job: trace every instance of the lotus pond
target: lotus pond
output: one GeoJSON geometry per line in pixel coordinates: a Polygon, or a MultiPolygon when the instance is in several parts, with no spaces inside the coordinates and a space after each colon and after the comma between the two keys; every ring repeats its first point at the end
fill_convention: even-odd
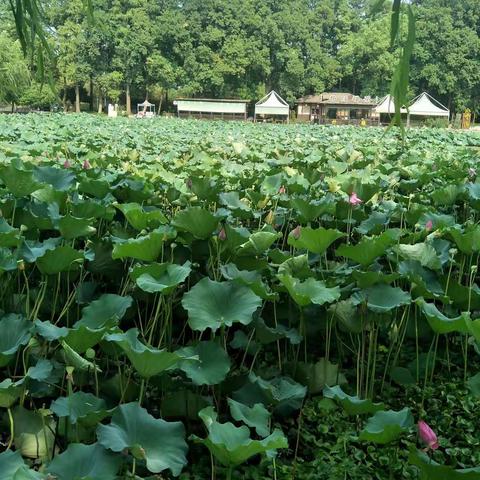
{"type": "Polygon", "coordinates": [[[479,285],[480,227],[480,134],[430,129],[409,130],[403,143],[397,131],[372,128],[268,125],[170,120],[134,121],[88,115],[0,115],[0,480],[109,480],[126,478],[239,479],[480,479],[480,289],[479,285]]]}

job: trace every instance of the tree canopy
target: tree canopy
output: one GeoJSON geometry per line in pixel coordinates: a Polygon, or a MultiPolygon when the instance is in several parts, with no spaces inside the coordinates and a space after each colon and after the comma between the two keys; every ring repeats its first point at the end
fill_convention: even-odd
{"type": "MultiPolygon", "coordinates": [[[[345,91],[363,95],[380,96],[387,94],[398,56],[396,48],[390,45],[390,5],[388,0],[379,12],[371,14],[372,1],[352,0],[187,0],[180,2],[173,0],[93,0],[94,19],[92,23],[82,0],[52,0],[43,2],[47,41],[56,60],[50,68],[59,96],[80,108],[80,100],[100,103],[121,101],[130,109],[131,98],[161,102],[176,95],[257,99],[274,87],[290,102],[303,95],[332,90],[345,91]]],[[[477,109],[480,95],[480,13],[477,0],[411,0],[416,20],[416,41],[412,56],[410,92],[412,96],[426,90],[454,110],[477,109]]],[[[28,85],[30,72],[24,72],[25,61],[15,53],[21,51],[18,45],[8,49],[10,78],[0,93],[0,101],[18,101],[28,85]]],[[[15,45],[15,30],[7,15],[0,15],[0,26],[6,26],[0,40],[15,45]]],[[[407,27],[406,14],[402,14],[399,27],[405,31],[407,27]]],[[[31,74],[38,70],[38,59],[32,56],[31,74]]]]}

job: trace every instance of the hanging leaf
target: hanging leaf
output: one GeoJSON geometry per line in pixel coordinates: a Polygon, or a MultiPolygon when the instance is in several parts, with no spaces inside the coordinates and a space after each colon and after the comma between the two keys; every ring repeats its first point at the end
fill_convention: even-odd
{"type": "Polygon", "coordinates": [[[167,219],[161,210],[152,207],[146,208],[137,203],[122,203],[113,205],[122,212],[127,220],[133,228],[140,231],[146,229],[153,229],[158,227],[163,224],[167,223],[167,219]]]}
{"type": "Polygon", "coordinates": [[[98,299],[93,301],[87,306],[82,309],[82,315],[80,320],[75,325],[76,327],[81,326],[87,327],[91,329],[99,329],[105,327],[111,327],[118,324],[118,323],[124,316],[129,307],[132,305],[133,299],[129,296],[122,296],[114,294],[102,294],[98,299]]]}
{"type": "Polygon", "coordinates": [[[79,420],[85,425],[93,426],[97,424],[109,414],[104,400],[96,397],[92,393],[79,392],[75,392],[66,397],[60,397],[51,403],[50,410],[59,417],[68,417],[71,424],[76,424],[79,420]]]}
{"type": "Polygon", "coordinates": [[[60,218],[57,222],[57,226],[61,234],[64,238],[68,240],[73,239],[80,237],[87,237],[96,233],[96,229],[90,225],[94,222],[92,218],[78,218],[68,214],[65,216],[60,218]]]}
{"type": "Polygon", "coordinates": [[[145,460],[147,469],[153,473],[159,473],[168,469],[177,477],[187,463],[186,455],[188,448],[185,438],[185,431],[182,422],[167,422],[161,419],[156,419],[137,403],[134,402],[118,406],[109,425],[98,425],[97,434],[98,441],[102,446],[115,452],[122,452],[127,449],[137,460],[145,460]]]}
{"type": "Polygon", "coordinates": [[[217,228],[219,219],[212,214],[211,212],[200,207],[190,207],[179,212],[172,221],[173,226],[180,230],[190,232],[195,238],[202,239],[208,239],[217,228]]]}
{"type": "Polygon", "coordinates": [[[23,315],[11,313],[0,318],[0,330],[2,333],[0,336],[0,367],[7,365],[21,346],[26,345],[30,339],[33,325],[23,315]]]}
{"type": "Polygon", "coordinates": [[[368,308],[374,312],[379,313],[385,313],[390,311],[403,305],[408,305],[411,301],[411,295],[398,287],[394,287],[384,284],[378,284],[355,293],[352,297],[354,303],[359,304],[365,302],[368,308]]]}
{"type": "Polygon", "coordinates": [[[47,275],[54,275],[63,272],[78,269],[81,263],[83,263],[84,257],[82,253],[69,246],[59,246],[52,250],[47,250],[42,256],[37,259],[36,264],[41,273],[47,275]]]}
{"type": "Polygon", "coordinates": [[[421,308],[430,326],[435,333],[444,334],[453,332],[468,333],[468,327],[466,321],[470,318],[470,314],[466,311],[459,316],[454,318],[449,318],[440,312],[434,304],[430,304],[426,302],[421,298],[416,300],[416,302],[421,308]]]}

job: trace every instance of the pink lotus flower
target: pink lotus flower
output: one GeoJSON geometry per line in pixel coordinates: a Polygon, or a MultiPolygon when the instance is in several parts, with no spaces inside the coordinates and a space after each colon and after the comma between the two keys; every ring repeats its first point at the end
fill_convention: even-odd
{"type": "Polygon", "coordinates": [[[438,440],[436,434],[426,422],[421,419],[418,423],[418,431],[420,439],[424,442],[427,446],[426,450],[435,450],[439,448],[438,440]]]}
{"type": "Polygon", "coordinates": [[[426,232],[427,231],[428,231],[432,230],[433,226],[433,224],[432,220],[428,220],[425,225],[426,232]]]}
{"type": "Polygon", "coordinates": [[[350,195],[349,199],[349,203],[354,206],[358,205],[364,202],[359,198],[355,192],[354,192],[350,195]]]}
{"type": "Polygon", "coordinates": [[[87,160],[89,159],[85,159],[83,163],[83,169],[85,169],[86,170],[91,168],[91,165],[89,161],[87,160]]]}
{"type": "Polygon", "coordinates": [[[286,189],[283,185],[281,186],[280,187],[278,191],[279,194],[284,194],[286,193],[286,189]]]}
{"type": "Polygon", "coordinates": [[[223,228],[219,231],[218,235],[218,239],[221,241],[225,241],[227,237],[226,233],[224,228],[223,228]]]}
{"type": "Polygon", "coordinates": [[[71,164],[68,159],[66,159],[63,165],[65,169],[66,168],[71,168],[71,164]]]}
{"type": "Polygon", "coordinates": [[[291,234],[295,239],[299,239],[299,238],[301,234],[301,226],[299,225],[293,230],[292,230],[291,234]]]}

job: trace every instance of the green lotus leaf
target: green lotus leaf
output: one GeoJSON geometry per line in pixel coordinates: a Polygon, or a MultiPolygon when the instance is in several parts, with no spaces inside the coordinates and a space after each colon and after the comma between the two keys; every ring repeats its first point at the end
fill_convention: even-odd
{"type": "Polygon", "coordinates": [[[164,242],[170,238],[174,238],[175,234],[173,230],[169,227],[160,227],[146,235],[131,239],[119,241],[113,245],[112,258],[114,259],[134,258],[139,260],[148,261],[154,261],[160,256],[164,242]]]}
{"type": "Polygon", "coordinates": [[[241,245],[238,251],[238,254],[243,256],[250,255],[259,255],[263,253],[270,248],[275,241],[279,238],[280,234],[266,231],[259,231],[261,232],[256,232],[250,235],[249,239],[245,243],[241,245]]]}
{"type": "Polygon", "coordinates": [[[395,273],[391,274],[385,274],[381,272],[371,271],[364,272],[360,271],[352,271],[352,276],[356,281],[360,288],[367,288],[372,286],[378,283],[384,283],[389,284],[396,280],[400,277],[400,274],[395,273]]]}
{"type": "Polygon", "coordinates": [[[291,205],[299,214],[301,220],[305,222],[311,222],[319,217],[324,214],[333,214],[335,211],[335,202],[334,198],[327,195],[319,201],[312,201],[306,200],[302,198],[295,198],[290,200],[291,205]]]}
{"type": "Polygon", "coordinates": [[[220,383],[226,378],[231,366],[230,358],[223,348],[214,341],[203,341],[194,346],[185,347],[175,352],[184,357],[195,357],[191,360],[183,360],[178,367],[192,380],[195,385],[215,385],[220,383]]]}
{"type": "Polygon", "coordinates": [[[34,323],[34,328],[36,333],[50,342],[66,337],[68,335],[69,329],[65,327],[58,327],[47,320],[43,322],[37,319],[34,323]]]}
{"type": "Polygon", "coordinates": [[[265,300],[275,300],[276,294],[270,291],[267,285],[263,282],[261,273],[257,271],[241,270],[233,263],[220,266],[222,274],[227,280],[234,280],[238,283],[248,286],[256,295],[265,300]]]}
{"type": "Polygon", "coordinates": [[[271,380],[266,380],[250,372],[248,378],[248,382],[243,385],[240,389],[234,392],[234,399],[241,403],[252,407],[257,403],[261,403],[267,407],[274,406],[276,413],[287,415],[301,408],[302,404],[307,392],[307,388],[301,385],[290,378],[280,376],[276,377],[271,380]]]}
{"type": "Polygon", "coordinates": [[[39,472],[29,471],[19,451],[6,450],[0,453],[0,480],[32,480],[44,478],[39,472]]]}
{"type": "Polygon", "coordinates": [[[296,248],[302,248],[317,254],[323,254],[332,243],[345,235],[343,233],[335,229],[326,229],[322,227],[315,229],[308,227],[301,227],[300,234],[298,240],[291,232],[288,237],[288,244],[296,248]]]}
{"type": "MultiPolygon", "coordinates": [[[[54,189],[51,185],[46,185],[31,194],[31,198],[35,199],[42,203],[51,205],[55,205],[55,204],[59,207],[63,208],[65,204],[67,197],[67,193],[65,192],[54,189]]],[[[51,218],[53,219],[57,217],[57,211],[51,218]]]]}
{"type": "Polygon", "coordinates": [[[43,359],[39,359],[35,366],[29,367],[25,376],[31,379],[39,381],[43,381],[47,380],[50,376],[53,370],[53,363],[49,360],[43,359]]]}
{"type": "Polygon", "coordinates": [[[213,281],[208,278],[203,278],[188,292],[182,297],[182,305],[188,312],[188,322],[191,329],[199,331],[203,331],[209,328],[214,332],[223,325],[230,326],[237,322],[247,325],[252,321],[253,313],[260,307],[262,302],[260,298],[256,295],[247,287],[232,281],[222,282],[213,281]]]}
{"type": "Polygon", "coordinates": [[[296,345],[300,343],[302,339],[302,337],[295,328],[288,328],[283,325],[279,323],[275,327],[271,327],[267,326],[262,318],[257,318],[254,323],[255,331],[255,338],[259,343],[264,344],[268,344],[284,338],[288,339],[292,345],[296,345]]]}
{"type": "Polygon", "coordinates": [[[400,235],[400,230],[392,229],[386,231],[380,235],[368,238],[364,237],[355,245],[342,244],[339,248],[336,249],[336,255],[351,259],[365,267],[371,264],[378,257],[385,254],[388,249],[389,248],[396,243],[400,235]]]}
{"type": "Polygon", "coordinates": [[[390,410],[386,411],[379,411],[369,418],[365,427],[360,434],[359,439],[363,441],[368,441],[379,444],[386,444],[398,439],[401,435],[409,430],[413,426],[414,422],[412,414],[409,408],[404,408],[399,411],[390,410]]]}
{"type": "Polygon", "coordinates": [[[9,225],[4,218],[0,218],[0,247],[15,247],[19,245],[21,241],[21,237],[20,230],[9,225]]]}
{"type": "Polygon", "coordinates": [[[6,186],[6,187],[16,198],[24,197],[31,194],[36,190],[41,187],[41,184],[35,179],[33,171],[25,169],[19,162],[13,162],[8,165],[0,165],[0,178],[6,186]]]}
{"type": "Polygon", "coordinates": [[[480,344],[480,319],[473,320],[468,316],[465,315],[464,317],[468,332],[473,336],[478,344],[480,344]]]}
{"type": "Polygon", "coordinates": [[[160,209],[152,207],[143,207],[137,203],[125,203],[121,204],[115,204],[115,207],[121,211],[131,226],[140,231],[146,229],[153,229],[158,227],[163,224],[167,223],[167,219],[160,209]]]}
{"type": "Polygon", "coordinates": [[[147,469],[151,472],[156,473],[169,469],[174,476],[178,476],[183,468],[187,463],[186,455],[188,448],[185,438],[185,431],[182,422],[168,422],[161,419],[156,419],[136,402],[121,405],[116,409],[109,425],[98,425],[97,434],[98,441],[102,446],[115,452],[123,452],[126,448],[138,459],[145,460],[147,469]]]}
{"type": "Polygon", "coordinates": [[[169,352],[163,349],[161,350],[147,346],[138,340],[138,331],[135,327],[124,333],[107,335],[105,339],[110,342],[114,342],[120,346],[127,356],[135,369],[141,377],[148,378],[158,374],[172,367],[185,357],[176,352],[169,352]]]}
{"type": "Polygon", "coordinates": [[[232,399],[228,398],[228,403],[232,417],[237,421],[243,422],[250,427],[255,429],[257,433],[260,437],[267,437],[270,433],[270,412],[260,403],[256,404],[251,407],[238,402],[232,399]]]}
{"type": "Polygon", "coordinates": [[[143,290],[150,293],[159,293],[168,294],[172,292],[180,283],[184,282],[191,272],[191,263],[188,261],[182,265],[167,263],[155,263],[143,266],[137,266],[130,272],[130,276],[135,280],[138,287],[143,290]]]}
{"type": "Polygon", "coordinates": [[[19,256],[27,262],[32,263],[45,254],[47,250],[54,250],[59,244],[62,238],[49,238],[42,242],[37,242],[28,240],[24,240],[22,244],[19,249],[19,256]]]}
{"type": "MultiPolygon", "coordinates": [[[[11,378],[8,378],[0,382],[0,408],[10,408],[16,401],[19,397],[23,389],[22,385],[23,381],[16,382],[12,382],[11,378]]],[[[1,476],[1,469],[0,474],[1,476]]]]}
{"type": "Polygon", "coordinates": [[[358,227],[357,226],[355,230],[364,235],[371,233],[378,234],[382,231],[389,222],[389,218],[388,215],[382,212],[373,212],[368,218],[362,221],[358,227]]]}
{"type": "Polygon", "coordinates": [[[211,404],[211,401],[197,393],[185,389],[183,390],[176,390],[173,392],[167,393],[165,397],[163,397],[161,405],[161,411],[163,416],[166,417],[178,418],[183,417],[193,420],[198,420],[198,412],[202,409],[211,404]]]}
{"type": "Polygon", "coordinates": [[[179,212],[174,218],[172,224],[175,227],[180,230],[190,232],[195,238],[202,239],[208,239],[217,228],[219,220],[209,211],[200,207],[189,207],[179,212]]]}
{"type": "Polygon", "coordinates": [[[105,401],[97,397],[90,393],[80,392],[75,392],[66,397],[60,397],[51,403],[50,410],[60,418],[64,417],[68,417],[71,424],[76,424],[79,420],[84,424],[91,426],[96,425],[107,416],[109,415],[109,411],[107,410],[105,401]]]}
{"type": "Polygon", "coordinates": [[[480,372],[479,372],[467,380],[467,385],[469,390],[472,395],[478,398],[480,398],[480,372]]]}
{"type": "Polygon", "coordinates": [[[31,337],[33,328],[33,324],[26,319],[23,315],[11,313],[0,318],[0,330],[2,333],[0,336],[0,368],[8,364],[20,347],[27,344],[31,337]]]}
{"type": "Polygon", "coordinates": [[[424,452],[415,449],[411,449],[409,455],[409,463],[416,466],[420,470],[422,479],[429,480],[480,480],[480,467],[461,469],[456,469],[452,466],[442,465],[436,462],[428,455],[424,452]]]}
{"type": "Polygon", "coordinates": [[[346,384],[347,382],[345,375],[340,372],[338,364],[334,364],[322,357],[320,360],[314,363],[310,363],[298,362],[292,365],[288,365],[288,372],[293,375],[294,379],[308,388],[309,393],[316,394],[322,392],[323,388],[328,385],[342,384],[346,384]]]}
{"type": "Polygon", "coordinates": [[[435,333],[444,334],[454,332],[465,333],[469,332],[466,321],[471,318],[468,312],[463,312],[460,316],[453,318],[446,317],[443,313],[440,312],[434,304],[429,304],[420,298],[416,302],[421,308],[430,326],[435,333]]]}
{"type": "Polygon", "coordinates": [[[112,187],[108,181],[100,179],[82,179],[79,184],[79,189],[81,192],[86,193],[99,199],[103,198],[111,191],[112,187]]]}
{"type": "Polygon", "coordinates": [[[76,325],[74,328],[68,329],[68,334],[64,337],[64,341],[74,350],[78,353],[81,354],[85,353],[88,349],[96,345],[101,341],[105,334],[107,329],[106,328],[92,329],[83,325],[76,325]]]}
{"type": "Polygon", "coordinates": [[[323,394],[325,397],[333,399],[339,402],[343,409],[350,415],[371,414],[384,409],[384,403],[374,403],[369,399],[361,399],[357,396],[351,396],[346,394],[339,385],[332,387],[326,386],[323,390],[323,394]]]}
{"type": "Polygon", "coordinates": [[[408,260],[412,260],[417,261],[423,266],[429,268],[433,270],[437,270],[441,268],[442,263],[435,249],[432,245],[424,243],[418,243],[413,245],[403,244],[398,245],[396,251],[404,258],[408,260]]]}
{"type": "Polygon", "coordinates": [[[247,426],[237,427],[230,422],[222,424],[217,421],[217,416],[212,407],[206,407],[198,413],[204,423],[208,431],[208,436],[204,439],[198,437],[193,434],[191,438],[197,443],[200,443],[206,446],[214,457],[221,463],[226,466],[231,467],[239,465],[243,463],[253,456],[259,454],[263,454],[269,451],[288,447],[287,440],[281,431],[276,429],[271,435],[260,441],[250,439],[250,429],[247,426]]]}
{"type": "Polygon", "coordinates": [[[95,372],[93,371],[101,372],[101,370],[98,366],[84,358],[68,345],[64,340],[60,340],[60,344],[62,345],[63,349],[63,353],[66,365],[71,366],[80,371],[95,372]]]}
{"type": "Polygon", "coordinates": [[[302,282],[300,280],[289,275],[278,275],[277,277],[285,288],[286,288],[293,299],[299,306],[304,307],[312,303],[319,305],[322,305],[326,303],[332,303],[340,298],[340,288],[338,287],[328,288],[324,282],[309,278],[302,282]]]}
{"type": "Polygon", "coordinates": [[[14,443],[16,450],[20,451],[23,457],[35,459],[43,459],[50,455],[54,446],[55,436],[55,421],[50,417],[44,415],[42,419],[42,413],[28,410],[18,405],[13,411],[14,427],[14,443]]]}
{"type": "Polygon", "coordinates": [[[379,313],[385,313],[390,311],[403,305],[408,305],[411,301],[411,297],[409,293],[404,291],[398,287],[393,287],[386,284],[378,284],[371,287],[367,288],[355,293],[352,297],[352,300],[357,304],[365,302],[368,308],[374,312],[379,313]]]}
{"type": "Polygon", "coordinates": [[[96,233],[96,229],[90,225],[94,222],[92,218],[78,218],[68,214],[67,215],[57,220],[57,227],[64,238],[68,240],[80,237],[87,237],[95,233],[96,233]]]}
{"type": "Polygon", "coordinates": [[[279,265],[278,270],[278,275],[288,275],[303,280],[312,276],[313,273],[309,266],[308,260],[308,256],[309,255],[305,254],[289,258],[279,265]]]}
{"type": "Polygon", "coordinates": [[[55,190],[66,191],[72,186],[75,181],[75,174],[71,171],[67,169],[62,169],[50,166],[38,166],[34,169],[33,173],[35,180],[41,183],[45,184],[54,188],[55,190]]]}
{"type": "Polygon", "coordinates": [[[124,316],[129,307],[132,305],[133,299],[129,296],[122,296],[114,294],[103,294],[98,299],[93,301],[87,306],[83,308],[81,318],[75,325],[76,327],[81,326],[89,327],[91,329],[99,329],[105,327],[111,327],[118,324],[118,323],[124,316]]]}
{"type": "Polygon", "coordinates": [[[41,273],[47,275],[54,275],[63,272],[76,269],[83,262],[84,258],[83,254],[70,246],[59,246],[52,250],[47,250],[42,256],[37,259],[36,264],[41,273]]]}
{"type": "Polygon", "coordinates": [[[471,255],[476,252],[480,251],[480,225],[475,225],[477,226],[472,226],[466,229],[463,233],[456,228],[452,228],[447,231],[450,236],[452,237],[460,251],[468,255],[471,255]]]}
{"type": "Polygon", "coordinates": [[[283,183],[284,183],[285,177],[283,173],[278,173],[274,175],[265,176],[260,185],[261,192],[269,195],[273,195],[278,194],[278,192],[283,183]]]}
{"type": "Polygon", "coordinates": [[[118,471],[122,463],[122,458],[110,452],[98,443],[87,445],[71,443],[63,453],[55,456],[46,469],[48,474],[62,480],[116,480],[118,471]]]}
{"type": "Polygon", "coordinates": [[[357,306],[355,302],[350,298],[345,300],[340,300],[339,302],[331,304],[328,308],[329,313],[331,313],[340,323],[341,327],[348,332],[355,333],[357,334],[362,332],[363,328],[362,322],[360,317],[357,313],[357,306]]]}
{"type": "Polygon", "coordinates": [[[230,210],[234,213],[236,217],[245,218],[251,215],[245,215],[251,213],[251,208],[246,202],[239,198],[238,192],[223,192],[225,193],[220,193],[219,197],[220,203],[230,210]]]}

